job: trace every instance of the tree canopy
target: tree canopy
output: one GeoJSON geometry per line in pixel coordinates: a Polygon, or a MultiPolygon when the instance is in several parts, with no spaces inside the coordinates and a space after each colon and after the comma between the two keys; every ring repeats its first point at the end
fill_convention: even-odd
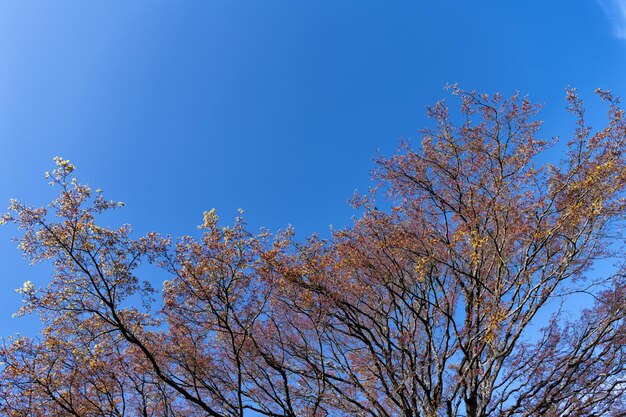
{"type": "Polygon", "coordinates": [[[554,152],[555,141],[540,139],[539,107],[524,97],[481,94],[452,89],[460,109],[451,112],[443,100],[427,110],[432,123],[417,143],[403,142],[395,156],[378,158],[372,192],[352,199],[360,215],[349,228],[333,232],[332,238],[297,240],[293,231],[251,233],[241,214],[232,226],[222,227],[214,210],[204,213],[200,236],[173,238],[152,233],[136,238],[128,225],[110,229],[99,224],[99,214],[121,206],[76,179],[72,163],[58,157],[48,180],[59,189],[59,197],[47,207],[34,208],[15,200],[2,221],[19,225],[19,247],[30,261],[52,263],[54,273],[46,287],[37,288],[28,281],[19,291],[26,302],[18,314],[37,314],[45,326],[39,337],[8,339],[0,350],[0,414],[10,416],[227,416],[315,417],[320,416],[422,417],[445,416],[626,416],[626,278],[622,264],[605,277],[588,273],[597,259],[621,259],[621,230],[626,212],[626,124],[617,99],[604,91],[596,91],[608,108],[606,125],[594,131],[585,122],[583,104],[574,90],[567,90],[568,109],[576,119],[575,130],[560,156],[554,152]],[[138,268],[146,263],[162,269],[170,278],[159,287],[138,268]],[[583,301],[588,302],[573,315],[566,306],[583,301]]]}

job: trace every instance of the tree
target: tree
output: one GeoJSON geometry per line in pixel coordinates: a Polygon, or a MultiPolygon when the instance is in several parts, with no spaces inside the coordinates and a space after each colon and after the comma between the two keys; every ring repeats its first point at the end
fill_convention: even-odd
{"type": "Polygon", "coordinates": [[[559,165],[538,163],[553,144],[539,139],[538,106],[516,95],[509,99],[452,89],[461,102],[460,112],[452,116],[443,101],[428,109],[435,126],[425,131],[420,145],[403,144],[395,156],[377,159],[376,186],[368,196],[355,196],[353,203],[362,214],[350,228],[336,232],[329,241],[313,236],[303,242],[295,239],[293,231],[249,233],[241,216],[232,227],[219,227],[215,211],[205,212],[200,239],[185,236],[176,240],[153,233],[135,240],[128,225],[113,230],[96,225],[98,214],[119,206],[73,178],[74,165],[60,158],[49,177],[61,194],[48,208],[31,208],[15,200],[4,219],[21,227],[20,247],[32,262],[51,262],[55,273],[47,287],[36,290],[28,281],[21,290],[25,303],[19,314],[37,313],[45,328],[37,339],[17,338],[1,349],[0,413],[10,416],[373,416],[555,416],[626,415],[625,269],[597,279],[588,272],[598,258],[620,258],[620,229],[624,225],[626,174],[626,122],[617,101],[607,91],[597,93],[608,105],[608,125],[594,133],[585,123],[583,105],[573,89],[567,92],[568,109],[577,117],[577,127],[559,165]],[[137,277],[142,261],[164,269],[170,276],[159,292],[137,277]],[[568,304],[590,301],[576,319],[566,312],[568,304]]]}

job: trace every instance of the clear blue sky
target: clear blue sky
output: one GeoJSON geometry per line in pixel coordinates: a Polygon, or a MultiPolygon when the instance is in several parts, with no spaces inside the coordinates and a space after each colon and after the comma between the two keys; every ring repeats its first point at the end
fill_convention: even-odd
{"type": "MultiPolygon", "coordinates": [[[[366,190],[375,150],[390,154],[401,136],[414,137],[426,122],[424,107],[446,96],[443,85],[458,82],[463,88],[510,93],[518,90],[545,104],[546,136],[569,133],[573,124],[563,111],[564,87],[575,86],[588,98],[596,87],[605,87],[626,98],[626,0],[494,1],[350,1],[342,0],[290,1],[56,1],[0,0],[0,209],[14,196],[33,205],[47,203],[53,195],[42,176],[56,155],[71,159],[78,167],[77,177],[128,205],[116,214],[115,221],[131,223],[139,234],[152,230],[177,235],[194,232],[204,210],[215,207],[227,223],[242,206],[253,229],[264,225],[274,230],[293,223],[300,236],[349,224],[353,212],[345,202],[355,189],[366,190]]],[[[29,267],[10,240],[17,230],[8,226],[0,228],[0,335],[32,329],[28,320],[10,318],[21,302],[14,290],[26,280],[45,284],[47,269],[29,267]]]]}

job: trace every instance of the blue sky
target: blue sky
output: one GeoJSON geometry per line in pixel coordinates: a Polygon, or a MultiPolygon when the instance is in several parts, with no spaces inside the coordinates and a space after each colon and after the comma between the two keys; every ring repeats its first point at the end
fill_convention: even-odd
{"type": "MultiPolygon", "coordinates": [[[[576,85],[586,98],[599,86],[626,97],[626,0],[552,1],[355,1],[333,0],[301,1],[115,1],[0,1],[0,209],[15,197],[34,205],[47,203],[54,195],[42,177],[57,154],[77,164],[77,177],[128,205],[117,213],[113,222],[133,224],[138,234],[152,230],[176,235],[194,233],[203,211],[214,207],[227,223],[236,215],[236,208],[244,208],[252,228],[265,226],[275,230],[293,224],[301,238],[316,231],[327,235],[330,223],[338,228],[349,224],[354,213],[345,202],[355,189],[366,190],[377,149],[390,155],[401,136],[412,137],[427,123],[423,107],[447,96],[443,85],[457,82],[464,88],[509,95],[517,90],[544,104],[545,136],[567,136],[573,125],[564,111],[564,88],[576,85]]],[[[11,241],[15,228],[0,227],[0,335],[32,331],[30,320],[10,318],[21,302],[13,290],[29,279],[37,284],[46,283],[48,269],[29,267],[11,241]]]]}

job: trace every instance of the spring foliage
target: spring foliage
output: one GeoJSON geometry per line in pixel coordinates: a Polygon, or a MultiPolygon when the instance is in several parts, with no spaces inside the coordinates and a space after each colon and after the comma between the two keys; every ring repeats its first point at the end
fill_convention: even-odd
{"type": "Polygon", "coordinates": [[[52,263],[54,274],[42,289],[27,281],[19,291],[26,302],[18,314],[38,314],[45,328],[38,337],[7,340],[0,351],[0,414],[10,416],[264,416],[284,417],[351,416],[559,416],[626,415],[626,346],[624,270],[620,267],[606,277],[588,273],[596,259],[619,259],[625,206],[626,168],[626,121],[617,101],[607,91],[596,92],[609,109],[606,126],[594,131],[585,124],[583,105],[573,89],[567,92],[568,109],[576,118],[575,130],[559,160],[541,164],[555,143],[540,139],[539,108],[527,99],[452,90],[460,110],[451,113],[443,100],[427,110],[433,122],[418,144],[403,143],[395,155],[377,159],[376,186],[370,195],[354,197],[353,203],[362,214],[349,228],[335,232],[328,241],[314,237],[299,242],[292,231],[250,233],[241,214],[231,227],[221,227],[216,211],[205,212],[199,238],[185,236],[175,239],[153,233],[136,239],[127,225],[114,229],[98,226],[98,215],[122,206],[74,179],[74,165],[59,157],[48,179],[59,191],[59,197],[46,208],[33,208],[14,200],[3,222],[16,223],[21,231],[19,246],[30,261],[52,263]],[[156,291],[137,268],[144,262],[162,269],[170,278],[156,291]],[[560,309],[571,302],[588,303],[575,316],[560,309]],[[377,199],[390,209],[378,210],[377,199]]]}

